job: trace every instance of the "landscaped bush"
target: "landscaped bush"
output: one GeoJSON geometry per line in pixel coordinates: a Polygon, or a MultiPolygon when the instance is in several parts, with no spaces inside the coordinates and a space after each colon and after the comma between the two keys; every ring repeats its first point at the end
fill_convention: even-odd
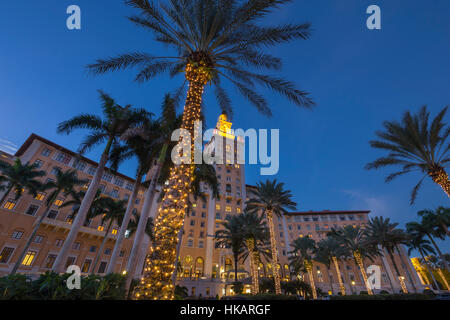
{"type": "Polygon", "coordinates": [[[228,297],[228,296],[221,298],[224,300],[232,299],[233,300],[297,300],[296,296],[290,295],[280,295],[269,293],[262,293],[264,294],[259,294],[255,295],[247,294],[236,295],[228,297]]]}
{"type": "Polygon", "coordinates": [[[428,300],[432,298],[428,295],[424,294],[417,294],[413,293],[411,294],[387,294],[365,295],[367,294],[359,295],[334,296],[329,297],[332,300],[428,300]]]}
{"type": "Polygon", "coordinates": [[[118,274],[110,274],[103,277],[95,275],[82,276],[80,289],[68,289],[66,283],[69,274],[64,274],[60,275],[53,272],[46,272],[34,281],[25,275],[18,274],[0,278],[0,299],[5,300],[118,300],[125,299],[125,277],[118,274]]]}

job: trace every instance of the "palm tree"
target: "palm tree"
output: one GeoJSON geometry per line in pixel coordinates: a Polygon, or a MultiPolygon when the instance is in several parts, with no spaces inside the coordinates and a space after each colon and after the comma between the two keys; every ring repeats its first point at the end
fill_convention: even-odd
{"type": "Polygon", "coordinates": [[[270,234],[270,238],[272,258],[272,264],[274,267],[274,272],[275,290],[276,294],[281,294],[280,280],[278,267],[277,246],[275,235],[273,220],[273,216],[277,215],[279,218],[282,214],[286,214],[288,210],[296,210],[296,203],[292,201],[292,195],[290,190],[284,190],[284,183],[278,183],[276,179],[272,181],[268,180],[265,182],[258,182],[255,189],[250,189],[249,195],[249,199],[246,204],[248,211],[260,211],[267,216],[270,234]]]}
{"type": "Polygon", "coordinates": [[[242,222],[239,216],[235,215],[230,215],[226,217],[225,221],[221,222],[224,229],[217,230],[215,234],[216,244],[223,248],[230,248],[232,252],[234,260],[235,268],[235,282],[238,282],[238,264],[240,255],[243,251],[244,243],[244,238],[242,230],[242,222]]]}
{"type": "MultiPolygon", "coordinates": [[[[325,239],[320,240],[317,244],[317,248],[314,260],[322,263],[326,265],[328,270],[332,262],[336,272],[341,294],[344,295],[346,294],[345,287],[343,283],[338,260],[349,256],[348,250],[335,239],[328,237],[325,239]]],[[[330,284],[332,289],[331,279],[330,277],[330,284]]]]}
{"type": "Polygon", "coordinates": [[[338,241],[352,253],[355,262],[358,266],[368,293],[371,296],[373,292],[369,283],[364,264],[364,259],[368,258],[372,260],[374,255],[379,255],[378,249],[367,239],[367,235],[364,229],[357,225],[356,226],[348,225],[343,228],[337,229],[332,228],[328,236],[333,238],[338,241]]]}
{"type": "MultiPolygon", "coordinates": [[[[241,220],[243,237],[247,254],[250,258],[250,263],[252,279],[252,290],[253,294],[259,294],[259,279],[258,272],[259,258],[261,251],[265,253],[265,245],[269,239],[269,232],[265,222],[263,220],[263,216],[259,215],[255,212],[250,212],[244,211],[244,213],[239,216],[241,220]]],[[[243,258],[245,262],[245,255],[243,258]]]]}
{"type": "Polygon", "coordinates": [[[94,260],[93,266],[91,270],[91,274],[94,274],[98,263],[103,251],[104,246],[109,236],[111,227],[114,222],[118,223],[118,224],[122,222],[126,209],[126,200],[114,200],[108,197],[101,198],[102,206],[102,210],[98,211],[93,214],[92,218],[101,215],[101,226],[107,224],[105,231],[103,240],[101,244],[94,260]]]}
{"type": "MultiPolygon", "coordinates": [[[[147,81],[164,72],[168,72],[173,76],[183,73],[186,79],[178,92],[182,92],[187,82],[189,83],[181,128],[189,131],[193,137],[194,122],[200,118],[203,94],[207,83],[211,83],[215,88],[215,94],[222,110],[231,116],[231,100],[222,85],[222,81],[228,81],[263,114],[271,115],[271,111],[265,99],[253,89],[255,85],[265,86],[285,96],[294,103],[303,107],[311,108],[314,104],[307,93],[296,88],[294,84],[279,77],[270,76],[251,69],[280,70],[282,60],[269,54],[261,52],[263,47],[273,46],[296,39],[307,39],[309,35],[309,24],[292,24],[273,27],[256,25],[256,20],[288,1],[282,0],[254,0],[239,4],[235,1],[185,0],[173,0],[165,4],[156,5],[150,0],[127,0],[127,4],[138,10],[140,14],[129,18],[134,23],[141,27],[148,29],[155,35],[157,41],[168,45],[175,50],[173,55],[155,56],[147,53],[133,52],[106,59],[101,59],[87,67],[92,73],[99,74],[131,67],[140,67],[136,81],[141,82],[147,81]]],[[[162,223],[156,232],[156,254],[162,258],[154,261],[155,270],[146,281],[151,282],[149,291],[140,296],[152,298],[172,299],[174,288],[170,281],[176,257],[172,249],[176,247],[176,236],[183,223],[185,213],[184,206],[189,193],[189,182],[193,173],[193,167],[188,164],[183,164],[172,167],[165,197],[159,212],[165,217],[160,219],[162,223]],[[162,279],[158,274],[168,275],[162,279]]],[[[185,140],[184,145],[189,148],[185,140]]]]}
{"type": "Polygon", "coordinates": [[[55,181],[50,181],[45,184],[42,188],[42,190],[52,190],[47,199],[46,205],[47,203],[46,209],[36,221],[34,227],[23,248],[10,274],[16,273],[31,243],[34,239],[36,234],[44,219],[48,214],[52,206],[59,197],[62,196],[66,197],[74,191],[74,187],[84,184],[87,181],[78,179],[76,170],[68,170],[64,172],[59,169],[60,168],[55,168],[55,181]]]}
{"type": "Polygon", "coordinates": [[[419,222],[410,222],[406,224],[406,229],[409,234],[413,236],[422,236],[422,238],[425,234],[429,239],[433,245],[441,259],[444,263],[444,265],[447,271],[449,270],[448,264],[446,263],[445,259],[442,259],[443,255],[439,247],[435,241],[433,237],[434,236],[433,231],[429,225],[423,222],[426,222],[422,220],[419,224],[419,222]]]}
{"type": "Polygon", "coordinates": [[[413,250],[417,250],[420,254],[427,270],[430,275],[437,290],[439,290],[439,287],[435,278],[430,268],[428,261],[426,260],[426,256],[430,254],[435,254],[434,248],[430,245],[430,241],[423,239],[423,234],[418,233],[414,233],[410,235],[409,234],[409,238],[406,244],[408,248],[408,255],[410,256],[413,250]]]}
{"type": "Polygon", "coordinates": [[[432,229],[434,234],[441,239],[446,237],[450,235],[450,231],[447,229],[450,224],[450,208],[446,208],[440,205],[435,211],[429,210],[422,210],[418,212],[418,215],[423,218],[424,223],[432,229]]]}
{"type": "Polygon", "coordinates": [[[434,255],[429,255],[431,256],[426,257],[426,259],[438,273],[442,281],[443,287],[447,289],[445,290],[450,290],[450,286],[442,270],[445,265],[445,255],[443,258],[439,258],[434,255]]]}
{"type": "Polygon", "coordinates": [[[122,107],[115,102],[110,96],[103,92],[99,91],[102,103],[103,119],[97,115],[87,114],[76,116],[69,120],[63,122],[58,125],[58,133],[70,134],[74,129],[88,129],[92,131],[84,140],[79,149],[81,155],[96,146],[106,142],[106,146],[102,154],[95,174],[84,197],[70,231],[54,263],[52,270],[56,272],[63,271],[64,260],[77,236],[78,232],[84,221],[93,201],[101,180],[107,162],[109,158],[112,146],[119,144],[118,140],[123,133],[129,128],[137,125],[143,121],[148,113],[143,109],[135,110],[130,108],[130,106],[122,107]]]}
{"type": "Polygon", "coordinates": [[[419,181],[417,185],[412,190],[410,203],[413,204],[416,198],[419,189],[424,179],[427,175],[437,184],[441,186],[445,193],[450,197],[450,184],[447,173],[445,170],[450,160],[448,156],[449,149],[447,145],[447,141],[450,131],[446,124],[442,121],[447,111],[447,107],[442,110],[429,125],[429,113],[425,105],[420,109],[419,113],[411,115],[410,111],[405,113],[401,123],[394,121],[385,121],[383,125],[385,130],[376,132],[381,141],[370,141],[370,145],[374,148],[385,150],[389,152],[388,156],[380,158],[366,166],[367,169],[376,169],[392,165],[397,165],[402,166],[402,170],[391,174],[386,177],[386,183],[401,175],[415,171],[419,171],[425,174],[419,181]]]}
{"type": "Polygon", "coordinates": [[[303,238],[298,238],[293,241],[292,246],[293,247],[292,254],[289,258],[290,259],[290,263],[296,273],[299,273],[299,271],[304,270],[308,273],[310,284],[312,291],[313,299],[317,299],[317,293],[314,280],[313,273],[313,254],[316,249],[316,244],[314,240],[308,237],[301,237],[303,238]]]}
{"type": "Polygon", "coordinates": [[[4,201],[11,191],[15,190],[15,200],[17,201],[21,196],[25,189],[35,197],[37,192],[42,186],[41,182],[37,179],[47,174],[43,171],[38,169],[37,164],[27,164],[29,163],[22,164],[21,160],[18,157],[13,164],[8,163],[0,160],[0,191],[5,191],[5,192],[0,201],[0,205],[4,201]]]}
{"type": "Polygon", "coordinates": [[[367,227],[367,231],[369,240],[375,245],[379,245],[386,250],[395,269],[397,278],[399,281],[401,288],[404,293],[408,293],[404,280],[404,276],[402,276],[400,272],[394,257],[394,253],[397,246],[406,243],[407,237],[402,230],[397,228],[398,223],[391,223],[389,218],[378,217],[374,217],[369,220],[367,227]]]}

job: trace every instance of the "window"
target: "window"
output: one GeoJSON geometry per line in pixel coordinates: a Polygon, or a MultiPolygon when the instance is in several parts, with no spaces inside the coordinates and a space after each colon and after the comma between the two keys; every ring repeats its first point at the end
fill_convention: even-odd
{"type": "Polygon", "coordinates": [[[216,219],[220,219],[219,220],[221,219],[221,214],[222,213],[218,212],[216,214],[216,219]]]}
{"type": "Polygon", "coordinates": [[[25,212],[27,214],[33,216],[35,215],[39,208],[39,206],[31,204],[25,212]]]}
{"type": "Polygon", "coordinates": [[[96,246],[91,246],[89,250],[91,252],[95,252],[96,250],[96,246]]]}
{"type": "Polygon", "coordinates": [[[339,218],[341,221],[345,221],[346,219],[346,217],[344,216],[339,216],[339,218]]]}
{"type": "Polygon", "coordinates": [[[73,220],[73,216],[74,215],[70,214],[66,217],[65,223],[66,222],[70,224],[72,224],[73,220]]]}
{"type": "Polygon", "coordinates": [[[27,252],[22,262],[22,265],[27,266],[31,266],[37,253],[36,251],[31,250],[27,252]]]}
{"type": "Polygon", "coordinates": [[[202,218],[205,218],[206,216],[206,212],[202,212],[201,215],[202,218]]]}
{"type": "Polygon", "coordinates": [[[111,233],[114,235],[117,235],[118,231],[118,227],[114,227],[111,233]]]}
{"type": "Polygon", "coordinates": [[[203,238],[204,237],[204,233],[202,230],[199,235],[199,237],[203,238]]]}
{"type": "Polygon", "coordinates": [[[195,220],[191,220],[190,223],[191,226],[194,226],[195,224],[195,220]]]}
{"type": "Polygon", "coordinates": [[[199,248],[203,248],[204,246],[204,241],[203,240],[199,240],[198,246],[199,248]]]}
{"type": "Polygon", "coordinates": [[[15,207],[17,202],[13,199],[8,199],[4,205],[3,204],[3,208],[8,209],[6,210],[11,210],[15,207]]]}
{"type": "Polygon", "coordinates": [[[54,203],[54,205],[60,207],[63,203],[65,199],[63,198],[57,198],[54,203]]]}
{"type": "Polygon", "coordinates": [[[36,235],[33,241],[35,243],[42,243],[42,242],[44,238],[42,235],[36,235]]]}
{"type": "Polygon", "coordinates": [[[188,243],[187,246],[189,247],[193,247],[193,239],[188,239],[188,243]]]}
{"type": "Polygon", "coordinates": [[[191,216],[196,216],[196,212],[197,211],[193,210],[192,209],[191,216]]]}
{"type": "Polygon", "coordinates": [[[79,250],[81,246],[81,243],[79,242],[74,242],[72,248],[74,250],[79,250]]]}
{"type": "Polygon", "coordinates": [[[44,148],[41,153],[42,156],[49,157],[50,153],[51,155],[51,150],[48,148],[44,148]]]}
{"type": "Polygon", "coordinates": [[[21,239],[21,238],[23,234],[23,233],[24,232],[15,230],[12,234],[11,238],[17,240],[21,239]]]}
{"type": "Polygon", "coordinates": [[[205,222],[201,222],[200,227],[204,227],[205,226],[205,222]]]}
{"type": "Polygon", "coordinates": [[[106,181],[111,182],[112,178],[113,177],[111,173],[105,172],[103,175],[102,179],[106,181]]]}
{"type": "Polygon", "coordinates": [[[62,163],[66,165],[69,164],[70,161],[72,157],[63,153],[64,152],[60,152],[60,154],[59,152],[55,158],[55,160],[62,163]]]}
{"type": "Polygon", "coordinates": [[[88,174],[91,175],[95,175],[96,171],[96,167],[92,166],[88,169],[88,174]]]}
{"type": "Polygon", "coordinates": [[[56,241],[56,245],[57,247],[61,247],[63,244],[64,240],[62,239],[57,239],[56,241]]]}
{"type": "Polygon", "coordinates": [[[57,166],[53,167],[52,172],[51,170],[51,174],[56,176],[58,173],[59,172],[61,172],[62,171],[60,167],[55,167],[57,166]]]}
{"type": "Polygon", "coordinates": [[[116,198],[120,197],[119,196],[119,190],[117,189],[113,189],[111,192],[111,197],[116,198]]]}
{"type": "Polygon", "coordinates": [[[56,254],[49,254],[46,261],[44,265],[44,269],[45,268],[49,269],[52,268],[57,256],[56,254]]]}
{"type": "Polygon", "coordinates": [[[81,272],[85,273],[89,272],[90,267],[92,262],[92,260],[88,259],[86,259],[81,269],[81,272]]]}
{"type": "Polygon", "coordinates": [[[99,225],[97,228],[98,231],[104,231],[104,226],[103,225],[99,225]]]}
{"type": "Polygon", "coordinates": [[[124,250],[121,250],[119,254],[119,257],[123,257],[125,253],[124,250]]]}
{"type": "Polygon", "coordinates": [[[136,197],[135,204],[139,204],[140,203],[140,199],[138,197],[137,199],[136,197]]]}
{"type": "Polygon", "coordinates": [[[4,247],[0,253],[0,263],[7,263],[12,254],[14,250],[14,248],[8,247],[4,247]]]}
{"type": "Polygon", "coordinates": [[[231,212],[231,206],[226,206],[226,212],[231,212]]]}
{"type": "Polygon", "coordinates": [[[77,159],[73,162],[73,168],[74,168],[80,171],[84,171],[87,165],[86,163],[77,159]]]}
{"type": "Polygon", "coordinates": [[[66,269],[70,266],[75,264],[75,262],[76,258],[74,257],[68,257],[66,262],[65,269],[66,269]]]}
{"type": "Polygon", "coordinates": [[[127,182],[125,188],[130,191],[134,190],[133,189],[133,183],[129,182],[127,182]]]}
{"type": "Polygon", "coordinates": [[[110,249],[112,248],[106,248],[104,252],[105,255],[111,255],[112,250],[110,249]]]}
{"type": "Polygon", "coordinates": [[[44,192],[38,192],[35,197],[35,199],[40,201],[44,200],[46,193],[44,192]]]}
{"type": "Polygon", "coordinates": [[[125,194],[123,200],[128,201],[130,196],[129,194],[125,194]]]}
{"type": "Polygon", "coordinates": [[[106,185],[105,184],[101,184],[99,187],[99,188],[103,194],[104,193],[106,192],[106,185]]]}
{"type": "Polygon", "coordinates": [[[100,264],[99,268],[98,269],[98,273],[104,273],[106,269],[107,262],[103,261],[100,264]]]}
{"type": "Polygon", "coordinates": [[[47,216],[47,218],[52,219],[56,219],[57,214],[58,216],[58,211],[54,210],[50,210],[47,216]]]}
{"type": "Polygon", "coordinates": [[[220,210],[220,204],[216,204],[216,210],[220,210]]]}
{"type": "Polygon", "coordinates": [[[299,225],[301,224],[297,225],[297,230],[301,230],[301,225],[299,225]]]}
{"type": "Polygon", "coordinates": [[[34,163],[35,167],[37,168],[41,168],[44,162],[41,160],[37,159],[34,163]]]}
{"type": "Polygon", "coordinates": [[[124,184],[124,180],[122,178],[116,177],[114,179],[114,184],[120,187],[122,187],[124,184]]]}

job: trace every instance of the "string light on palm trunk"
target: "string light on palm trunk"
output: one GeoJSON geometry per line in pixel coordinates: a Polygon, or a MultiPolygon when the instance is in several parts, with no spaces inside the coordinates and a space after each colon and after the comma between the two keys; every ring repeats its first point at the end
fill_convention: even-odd
{"type": "Polygon", "coordinates": [[[449,177],[445,170],[441,167],[437,167],[436,169],[433,169],[428,172],[429,175],[436,184],[439,184],[446,194],[450,197],[450,184],[449,177]]]}
{"type": "MultiPolygon", "coordinates": [[[[175,271],[176,255],[176,248],[178,241],[178,233],[183,225],[193,176],[194,167],[193,163],[194,147],[193,143],[189,146],[187,140],[183,139],[183,150],[191,149],[191,163],[173,166],[170,171],[168,182],[164,188],[164,195],[159,209],[154,228],[155,240],[145,264],[143,277],[134,292],[134,298],[139,299],[170,300],[174,299],[174,286],[172,282],[172,275],[175,271]]],[[[201,104],[204,87],[211,78],[210,72],[206,64],[201,62],[188,63],[185,71],[186,79],[190,82],[183,115],[181,128],[190,131],[192,141],[196,141],[194,126],[195,121],[199,119],[201,111],[201,104]]]]}
{"type": "Polygon", "coordinates": [[[403,292],[404,293],[408,293],[408,292],[405,282],[405,278],[406,277],[402,276],[397,277],[399,278],[399,283],[400,281],[401,288],[403,292]]]}
{"type": "Polygon", "coordinates": [[[335,258],[333,255],[332,260],[335,266],[336,271],[339,284],[341,294],[344,295],[346,294],[345,289],[345,287],[343,283],[342,278],[340,271],[339,265],[336,256],[335,258]]]}
{"type": "Polygon", "coordinates": [[[365,271],[363,261],[360,252],[356,251],[354,251],[353,254],[356,261],[360,269],[367,291],[369,295],[373,295],[373,292],[369,283],[367,275],[365,271]]]}
{"type": "Polygon", "coordinates": [[[271,248],[273,272],[274,279],[275,285],[275,293],[277,294],[281,294],[281,287],[279,273],[279,268],[277,255],[277,251],[275,235],[274,227],[273,222],[273,215],[271,211],[267,211],[267,215],[269,227],[270,239],[271,248]]]}

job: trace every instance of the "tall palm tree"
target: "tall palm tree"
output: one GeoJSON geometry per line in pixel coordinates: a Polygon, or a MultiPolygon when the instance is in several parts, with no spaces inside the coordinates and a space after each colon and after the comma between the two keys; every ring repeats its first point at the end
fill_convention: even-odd
{"type": "Polygon", "coordinates": [[[443,287],[450,291],[450,286],[445,275],[444,274],[442,270],[444,266],[444,262],[446,257],[440,258],[434,255],[429,255],[431,256],[426,257],[426,259],[438,273],[442,281],[443,285],[443,287]]]}
{"type": "Polygon", "coordinates": [[[413,250],[415,250],[419,252],[421,256],[425,266],[432,279],[435,286],[438,291],[439,287],[435,278],[430,268],[428,261],[426,260],[426,256],[430,254],[435,254],[434,248],[430,245],[430,241],[423,239],[423,234],[418,233],[414,233],[410,235],[406,245],[408,248],[408,255],[410,256],[413,250]]]}
{"type": "MultiPolygon", "coordinates": [[[[245,248],[247,251],[246,255],[250,257],[250,262],[252,281],[252,294],[259,294],[259,282],[258,269],[260,252],[265,249],[266,245],[270,238],[269,235],[269,231],[262,215],[259,215],[255,212],[251,212],[243,211],[245,212],[238,217],[241,219],[243,238],[244,237],[245,248]]],[[[243,258],[245,261],[245,256],[243,258]]]]}
{"type": "Polygon", "coordinates": [[[216,243],[217,245],[222,247],[231,249],[233,255],[235,267],[235,282],[238,282],[238,264],[240,256],[243,251],[244,245],[244,239],[242,229],[242,221],[239,216],[235,215],[230,215],[226,217],[225,221],[221,222],[221,223],[224,228],[216,231],[215,235],[216,243]]]}
{"type": "Polygon", "coordinates": [[[333,228],[327,236],[334,238],[345,246],[352,254],[356,264],[358,265],[361,274],[368,293],[370,295],[374,294],[368,280],[368,278],[365,270],[364,261],[365,258],[372,260],[375,255],[379,255],[379,250],[368,240],[367,235],[364,229],[357,225],[357,226],[348,225],[342,228],[338,229],[333,228]]]}
{"type": "Polygon", "coordinates": [[[418,212],[418,216],[422,217],[425,224],[429,226],[433,230],[433,234],[434,234],[440,238],[443,238],[450,235],[450,231],[447,229],[450,224],[450,208],[445,207],[441,206],[434,210],[422,210],[418,212]]]}
{"type": "Polygon", "coordinates": [[[70,134],[74,129],[88,129],[92,131],[84,140],[79,149],[81,155],[96,146],[106,142],[105,148],[102,154],[95,174],[84,197],[70,231],[54,263],[52,270],[56,272],[63,272],[64,261],[74,242],[80,228],[84,222],[93,201],[101,180],[107,162],[109,158],[112,146],[119,143],[118,139],[128,128],[133,127],[141,123],[146,117],[148,113],[143,109],[136,110],[132,109],[129,105],[125,107],[118,105],[110,96],[99,90],[102,106],[103,118],[92,114],[81,114],[59,124],[57,131],[60,133],[70,134]]]}
{"type": "Polygon", "coordinates": [[[302,270],[304,270],[308,273],[310,284],[312,291],[313,299],[317,299],[317,292],[314,280],[313,271],[313,255],[316,249],[316,244],[314,240],[308,237],[296,238],[292,243],[292,248],[294,249],[290,252],[291,254],[289,257],[291,266],[296,273],[302,270]]]}
{"type": "MultiPolygon", "coordinates": [[[[320,240],[317,244],[317,249],[315,253],[314,260],[322,263],[326,265],[328,270],[330,266],[333,263],[336,272],[341,294],[344,295],[346,294],[341,274],[338,260],[348,257],[349,253],[347,249],[335,239],[328,237],[325,239],[320,240]]],[[[332,286],[330,279],[330,284],[332,288],[332,286]]]]}
{"type": "Polygon", "coordinates": [[[45,184],[42,188],[42,190],[51,190],[46,202],[46,210],[38,218],[34,225],[34,227],[23,248],[10,274],[15,274],[17,271],[31,243],[34,239],[36,234],[44,219],[48,214],[52,206],[55,205],[55,201],[61,196],[67,197],[69,195],[73,192],[75,187],[86,183],[86,180],[82,180],[78,179],[76,170],[68,170],[64,172],[59,169],[60,168],[55,168],[55,181],[50,181],[45,184]]]}
{"type": "MultiPolygon", "coordinates": [[[[300,106],[309,108],[315,105],[307,93],[296,88],[294,84],[277,76],[270,76],[257,70],[280,70],[282,60],[269,54],[262,52],[262,48],[273,46],[296,39],[307,39],[309,35],[309,24],[291,24],[279,26],[261,26],[255,22],[274,9],[288,2],[288,0],[253,0],[240,3],[236,1],[186,0],[172,0],[167,3],[158,5],[148,0],[127,0],[127,4],[138,10],[139,14],[128,18],[134,23],[152,32],[158,42],[163,43],[174,49],[173,54],[161,56],[140,52],[133,52],[106,59],[101,59],[87,67],[93,74],[100,74],[136,66],[140,69],[135,80],[141,82],[149,80],[162,73],[167,72],[173,76],[183,73],[185,77],[182,87],[189,83],[181,128],[189,131],[193,137],[194,122],[200,118],[203,94],[207,84],[211,83],[215,88],[215,94],[222,110],[231,115],[231,100],[222,85],[223,80],[229,82],[262,113],[271,115],[271,111],[265,99],[253,89],[255,85],[265,86],[285,96],[294,103],[300,106]]],[[[141,292],[140,297],[172,299],[174,287],[171,283],[171,275],[174,271],[176,236],[183,223],[185,212],[184,208],[189,192],[189,182],[192,176],[193,166],[183,163],[172,168],[166,189],[165,199],[162,204],[156,224],[161,226],[156,232],[156,254],[161,258],[152,260],[155,272],[149,274],[150,278],[145,280],[151,283],[147,292],[141,292]],[[167,275],[161,280],[160,274],[167,275]]],[[[182,141],[186,148],[193,147],[186,141],[182,141]]]]}
{"type": "Polygon", "coordinates": [[[115,200],[109,197],[105,197],[101,199],[103,210],[94,213],[93,217],[101,215],[101,224],[103,225],[107,224],[102,242],[94,259],[93,266],[91,270],[91,274],[94,274],[98,263],[109,235],[110,235],[111,226],[115,223],[121,223],[123,219],[126,209],[126,200],[115,200]]]}
{"type": "Polygon", "coordinates": [[[404,280],[404,276],[400,272],[394,257],[394,253],[398,245],[405,244],[407,240],[407,236],[405,234],[402,230],[397,228],[398,223],[394,223],[390,222],[390,218],[385,218],[376,216],[378,217],[371,218],[367,226],[367,231],[369,240],[375,245],[379,245],[386,250],[393,265],[396,272],[396,275],[399,282],[402,290],[404,293],[408,293],[404,280]]]}
{"type": "Polygon", "coordinates": [[[248,211],[261,211],[267,218],[269,227],[272,258],[272,263],[274,271],[275,290],[276,294],[281,294],[280,280],[278,266],[277,246],[274,229],[273,216],[277,215],[279,218],[282,214],[286,214],[288,210],[296,210],[296,203],[292,201],[292,195],[290,190],[284,190],[284,183],[279,183],[276,180],[256,183],[256,189],[250,189],[249,195],[249,199],[246,204],[248,211]]]}
{"type": "Polygon", "coordinates": [[[25,163],[24,165],[18,157],[13,164],[8,163],[0,160],[0,191],[5,191],[5,192],[0,201],[1,205],[11,191],[15,191],[15,200],[19,199],[25,190],[34,196],[36,196],[37,191],[42,187],[42,183],[38,179],[46,174],[43,170],[38,170],[38,166],[35,164],[31,164],[25,163]]]}
{"type": "Polygon", "coordinates": [[[394,121],[386,121],[383,123],[384,131],[377,131],[376,134],[381,140],[377,141],[370,141],[370,145],[374,148],[385,150],[389,152],[388,156],[377,159],[366,166],[367,169],[378,169],[384,167],[397,165],[402,167],[401,171],[394,172],[386,177],[386,183],[401,175],[415,171],[419,171],[425,174],[419,181],[417,185],[412,190],[410,203],[413,204],[416,198],[419,189],[425,177],[428,176],[437,184],[441,186],[445,193],[450,197],[450,184],[447,173],[445,169],[448,165],[450,161],[448,144],[447,139],[450,133],[448,126],[443,120],[447,110],[446,106],[429,124],[429,118],[430,114],[424,105],[417,114],[405,113],[401,123],[394,121]]]}
{"type": "Polygon", "coordinates": [[[449,271],[449,268],[447,262],[443,258],[443,254],[436,242],[435,243],[434,236],[435,235],[433,232],[432,226],[424,221],[423,217],[421,222],[410,222],[406,224],[406,229],[409,234],[415,236],[422,236],[422,238],[425,234],[429,239],[433,245],[444,264],[446,270],[449,271]]]}

